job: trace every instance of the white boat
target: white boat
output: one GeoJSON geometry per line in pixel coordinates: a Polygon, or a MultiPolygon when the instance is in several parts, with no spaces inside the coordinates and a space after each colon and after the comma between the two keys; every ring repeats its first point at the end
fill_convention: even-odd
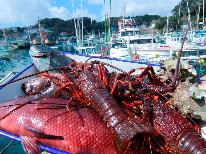
{"type": "Polygon", "coordinates": [[[86,55],[95,56],[100,56],[102,55],[96,52],[96,48],[93,46],[85,46],[83,47],[74,47],[75,51],[75,53],[86,55]]]}
{"type": "Polygon", "coordinates": [[[119,30],[118,35],[115,41],[122,44],[122,47],[126,45],[127,49],[128,50],[121,48],[111,48],[110,52],[110,56],[115,57],[127,57],[127,59],[132,59],[132,56],[135,54],[139,56],[139,59],[146,59],[149,61],[156,62],[160,62],[160,61],[171,57],[171,49],[167,46],[162,46],[158,44],[153,36],[154,35],[140,35],[139,33],[139,29],[135,24],[134,20],[132,19],[122,19],[118,22],[119,30]]]}
{"type": "Polygon", "coordinates": [[[167,45],[171,48],[176,49],[180,48],[183,40],[184,36],[182,32],[169,32],[171,33],[166,33],[165,36],[165,41],[166,45],[167,45]]]}
{"type": "Polygon", "coordinates": [[[146,49],[150,48],[150,49],[158,47],[157,46],[157,45],[153,36],[149,35],[140,35],[139,32],[139,28],[135,25],[135,21],[132,19],[121,19],[118,23],[119,28],[118,31],[118,38],[116,40],[126,44],[128,48],[132,50],[132,51],[136,49],[146,49]]]}
{"type": "Polygon", "coordinates": [[[125,60],[130,58],[131,60],[130,56],[131,57],[129,53],[129,50],[125,44],[121,43],[113,43],[111,46],[109,56],[112,58],[116,58],[125,59],[125,60]]]}

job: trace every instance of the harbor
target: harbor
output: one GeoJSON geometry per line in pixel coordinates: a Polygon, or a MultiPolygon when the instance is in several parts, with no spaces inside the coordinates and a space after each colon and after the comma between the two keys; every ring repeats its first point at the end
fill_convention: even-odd
{"type": "Polygon", "coordinates": [[[206,50],[206,42],[205,1],[174,0],[162,6],[158,6],[161,0],[147,1],[143,4],[138,0],[131,2],[108,0],[94,0],[85,1],[81,0],[45,1],[40,0],[29,2],[18,0],[18,4],[4,1],[5,7],[0,15],[0,153],[5,154],[41,153],[62,154],[82,153],[95,154],[99,153],[106,154],[139,153],[148,154],[177,153],[194,154],[198,153],[204,154],[206,150],[206,50]]]}

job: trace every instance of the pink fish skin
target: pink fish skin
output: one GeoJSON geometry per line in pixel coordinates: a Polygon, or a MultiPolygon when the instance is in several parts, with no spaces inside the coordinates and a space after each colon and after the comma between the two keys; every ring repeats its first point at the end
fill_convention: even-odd
{"type": "MultiPolygon", "coordinates": [[[[47,98],[36,100],[26,97],[28,98],[19,98],[0,105],[0,129],[4,130],[16,135],[29,138],[34,141],[30,144],[39,143],[54,147],[61,150],[72,153],[84,153],[113,154],[117,153],[115,143],[116,135],[111,129],[107,128],[102,120],[93,109],[89,108],[82,108],[77,106],[71,107],[69,111],[66,106],[69,100],[47,98]]],[[[31,147],[24,147],[25,149],[29,149],[31,147]]]]}

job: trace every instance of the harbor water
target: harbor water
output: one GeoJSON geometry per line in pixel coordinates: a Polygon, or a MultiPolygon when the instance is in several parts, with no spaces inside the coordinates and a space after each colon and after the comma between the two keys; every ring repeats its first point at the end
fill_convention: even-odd
{"type": "MultiPolygon", "coordinates": [[[[26,50],[18,50],[6,52],[0,52],[0,80],[4,78],[8,73],[13,72],[18,72],[25,68],[27,66],[32,63],[32,62],[29,55],[29,51],[28,49],[26,50]]],[[[0,137],[0,153],[9,154],[24,154],[22,147],[20,142],[14,141],[11,140],[5,137],[0,137]]]]}
{"type": "Polygon", "coordinates": [[[32,63],[31,59],[29,55],[29,51],[28,49],[26,50],[17,50],[6,52],[0,52],[0,81],[6,75],[11,72],[18,72],[20,71],[27,66],[32,63]]]}

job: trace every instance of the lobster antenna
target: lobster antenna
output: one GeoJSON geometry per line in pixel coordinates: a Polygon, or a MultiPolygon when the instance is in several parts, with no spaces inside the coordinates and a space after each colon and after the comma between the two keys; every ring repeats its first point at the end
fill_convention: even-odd
{"type": "Polygon", "coordinates": [[[172,83],[172,87],[176,87],[176,83],[178,78],[179,78],[180,65],[181,55],[182,57],[182,52],[186,38],[187,37],[188,29],[187,29],[184,36],[183,41],[181,45],[181,47],[179,51],[177,57],[178,55],[178,58],[176,66],[174,79],[172,83]]]}

